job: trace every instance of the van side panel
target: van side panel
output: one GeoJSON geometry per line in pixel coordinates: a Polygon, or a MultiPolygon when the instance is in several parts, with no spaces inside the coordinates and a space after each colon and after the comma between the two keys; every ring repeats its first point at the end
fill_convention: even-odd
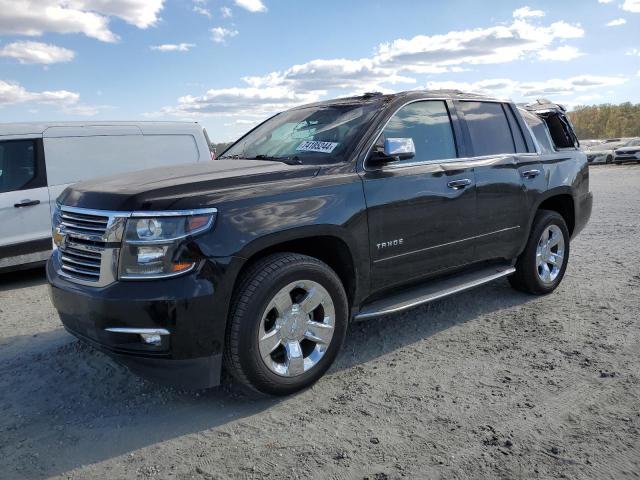
{"type": "Polygon", "coordinates": [[[200,156],[195,138],[189,134],[173,135],[134,135],[63,137],[44,137],[48,178],[50,187],[65,185],[92,178],[132,171],[178,164],[198,162],[200,156]]]}

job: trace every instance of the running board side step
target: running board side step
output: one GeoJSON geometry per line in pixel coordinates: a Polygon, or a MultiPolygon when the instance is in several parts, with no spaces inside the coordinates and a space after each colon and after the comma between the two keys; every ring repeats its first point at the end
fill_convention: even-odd
{"type": "Polygon", "coordinates": [[[399,312],[475,287],[512,274],[516,271],[512,265],[496,265],[469,272],[455,275],[443,279],[433,280],[427,283],[401,292],[391,297],[375,301],[363,307],[353,319],[362,320],[399,312]]]}

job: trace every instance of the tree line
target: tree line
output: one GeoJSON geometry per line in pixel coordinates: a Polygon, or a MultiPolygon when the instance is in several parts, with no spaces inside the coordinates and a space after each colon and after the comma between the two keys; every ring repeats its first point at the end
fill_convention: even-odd
{"type": "Polygon", "coordinates": [[[640,136],[640,104],[633,104],[629,102],[625,102],[618,105],[606,104],[587,106],[578,106],[568,114],[575,128],[578,138],[583,139],[597,139],[627,137],[636,137],[640,136]]]}

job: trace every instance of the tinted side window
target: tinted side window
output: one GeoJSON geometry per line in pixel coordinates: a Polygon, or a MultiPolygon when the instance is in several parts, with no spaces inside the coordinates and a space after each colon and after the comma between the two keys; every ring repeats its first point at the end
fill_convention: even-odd
{"type": "Polygon", "coordinates": [[[520,112],[522,116],[534,135],[542,153],[551,153],[555,151],[553,146],[551,140],[548,130],[544,121],[535,115],[525,110],[521,109],[520,112]]]}
{"type": "Polygon", "coordinates": [[[416,157],[405,162],[415,162],[448,159],[457,157],[456,146],[452,126],[447,107],[444,101],[422,101],[409,104],[400,109],[390,120],[384,130],[382,140],[389,138],[412,138],[416,149],[416,157]]]}
{"type": "Polygon", "coordinates": [[[524,153],[528,152],[523,133],[519,124],[510,106],[506,104],[503,106],[506,113],[513,137],[517,153],[524,153]]]}
{"type": "Polygon", "coordinates": [[[16,141],[6,141],[0,142],[0,193],[21,190],[30,187],[29,183],[36,178],[37,172],[35,142],[31,140],[18,140],[16,141]]]}
{"type": "Polygon", "coordinates": [[[515,153],[515,148],[513,139],[509,125],[502,106],[500,103],[490,102],[470,102],[464,101],[459,103],[459,108],[463,112],[464,118],[468,127],[475,155],[479,156],[510,153],[515,153]]]}

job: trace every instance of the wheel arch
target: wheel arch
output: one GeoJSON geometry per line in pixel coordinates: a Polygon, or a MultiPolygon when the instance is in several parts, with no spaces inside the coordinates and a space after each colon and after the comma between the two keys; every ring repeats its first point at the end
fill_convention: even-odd
{"type": "Polygon", "coordinates": [[[257,261],[270,254],[286,252],[295,253],[311,256],[322,261],[335,271],[344,286],[350,307],[356,303],[360,297],[363,285],[368,277],[368,261],[359,257],[347,232],[338,226],[312,226],[294,229],[276,233],[257,239],[246,246],[238,255],[245,260],[236,278],[234,286],[235,290],[244,272],[257,261]]]}
{"type": "Polygon", "coordinates": [[[575,228],[575,202],[572,193],[563,189],[548,196],[540,200],[535,210],[536,212],[541,209],[554,211],[561,215],[565,221],[570,235],[573,235],[575,228]]]}
{"type": "Polygon", "coordinates": [[[524,250],[531,231],[536,214],[540,209],[544,209],[554,211],[560,214],[566,222],[571,237],[575,231],[576,221],[575,200],[571,188],[567,186],[563,186],[550,190],[546,192],[538,198],[531,211],[527,227],[527,234],[521,247],[518,252],[519,256],[524,250]]]}

